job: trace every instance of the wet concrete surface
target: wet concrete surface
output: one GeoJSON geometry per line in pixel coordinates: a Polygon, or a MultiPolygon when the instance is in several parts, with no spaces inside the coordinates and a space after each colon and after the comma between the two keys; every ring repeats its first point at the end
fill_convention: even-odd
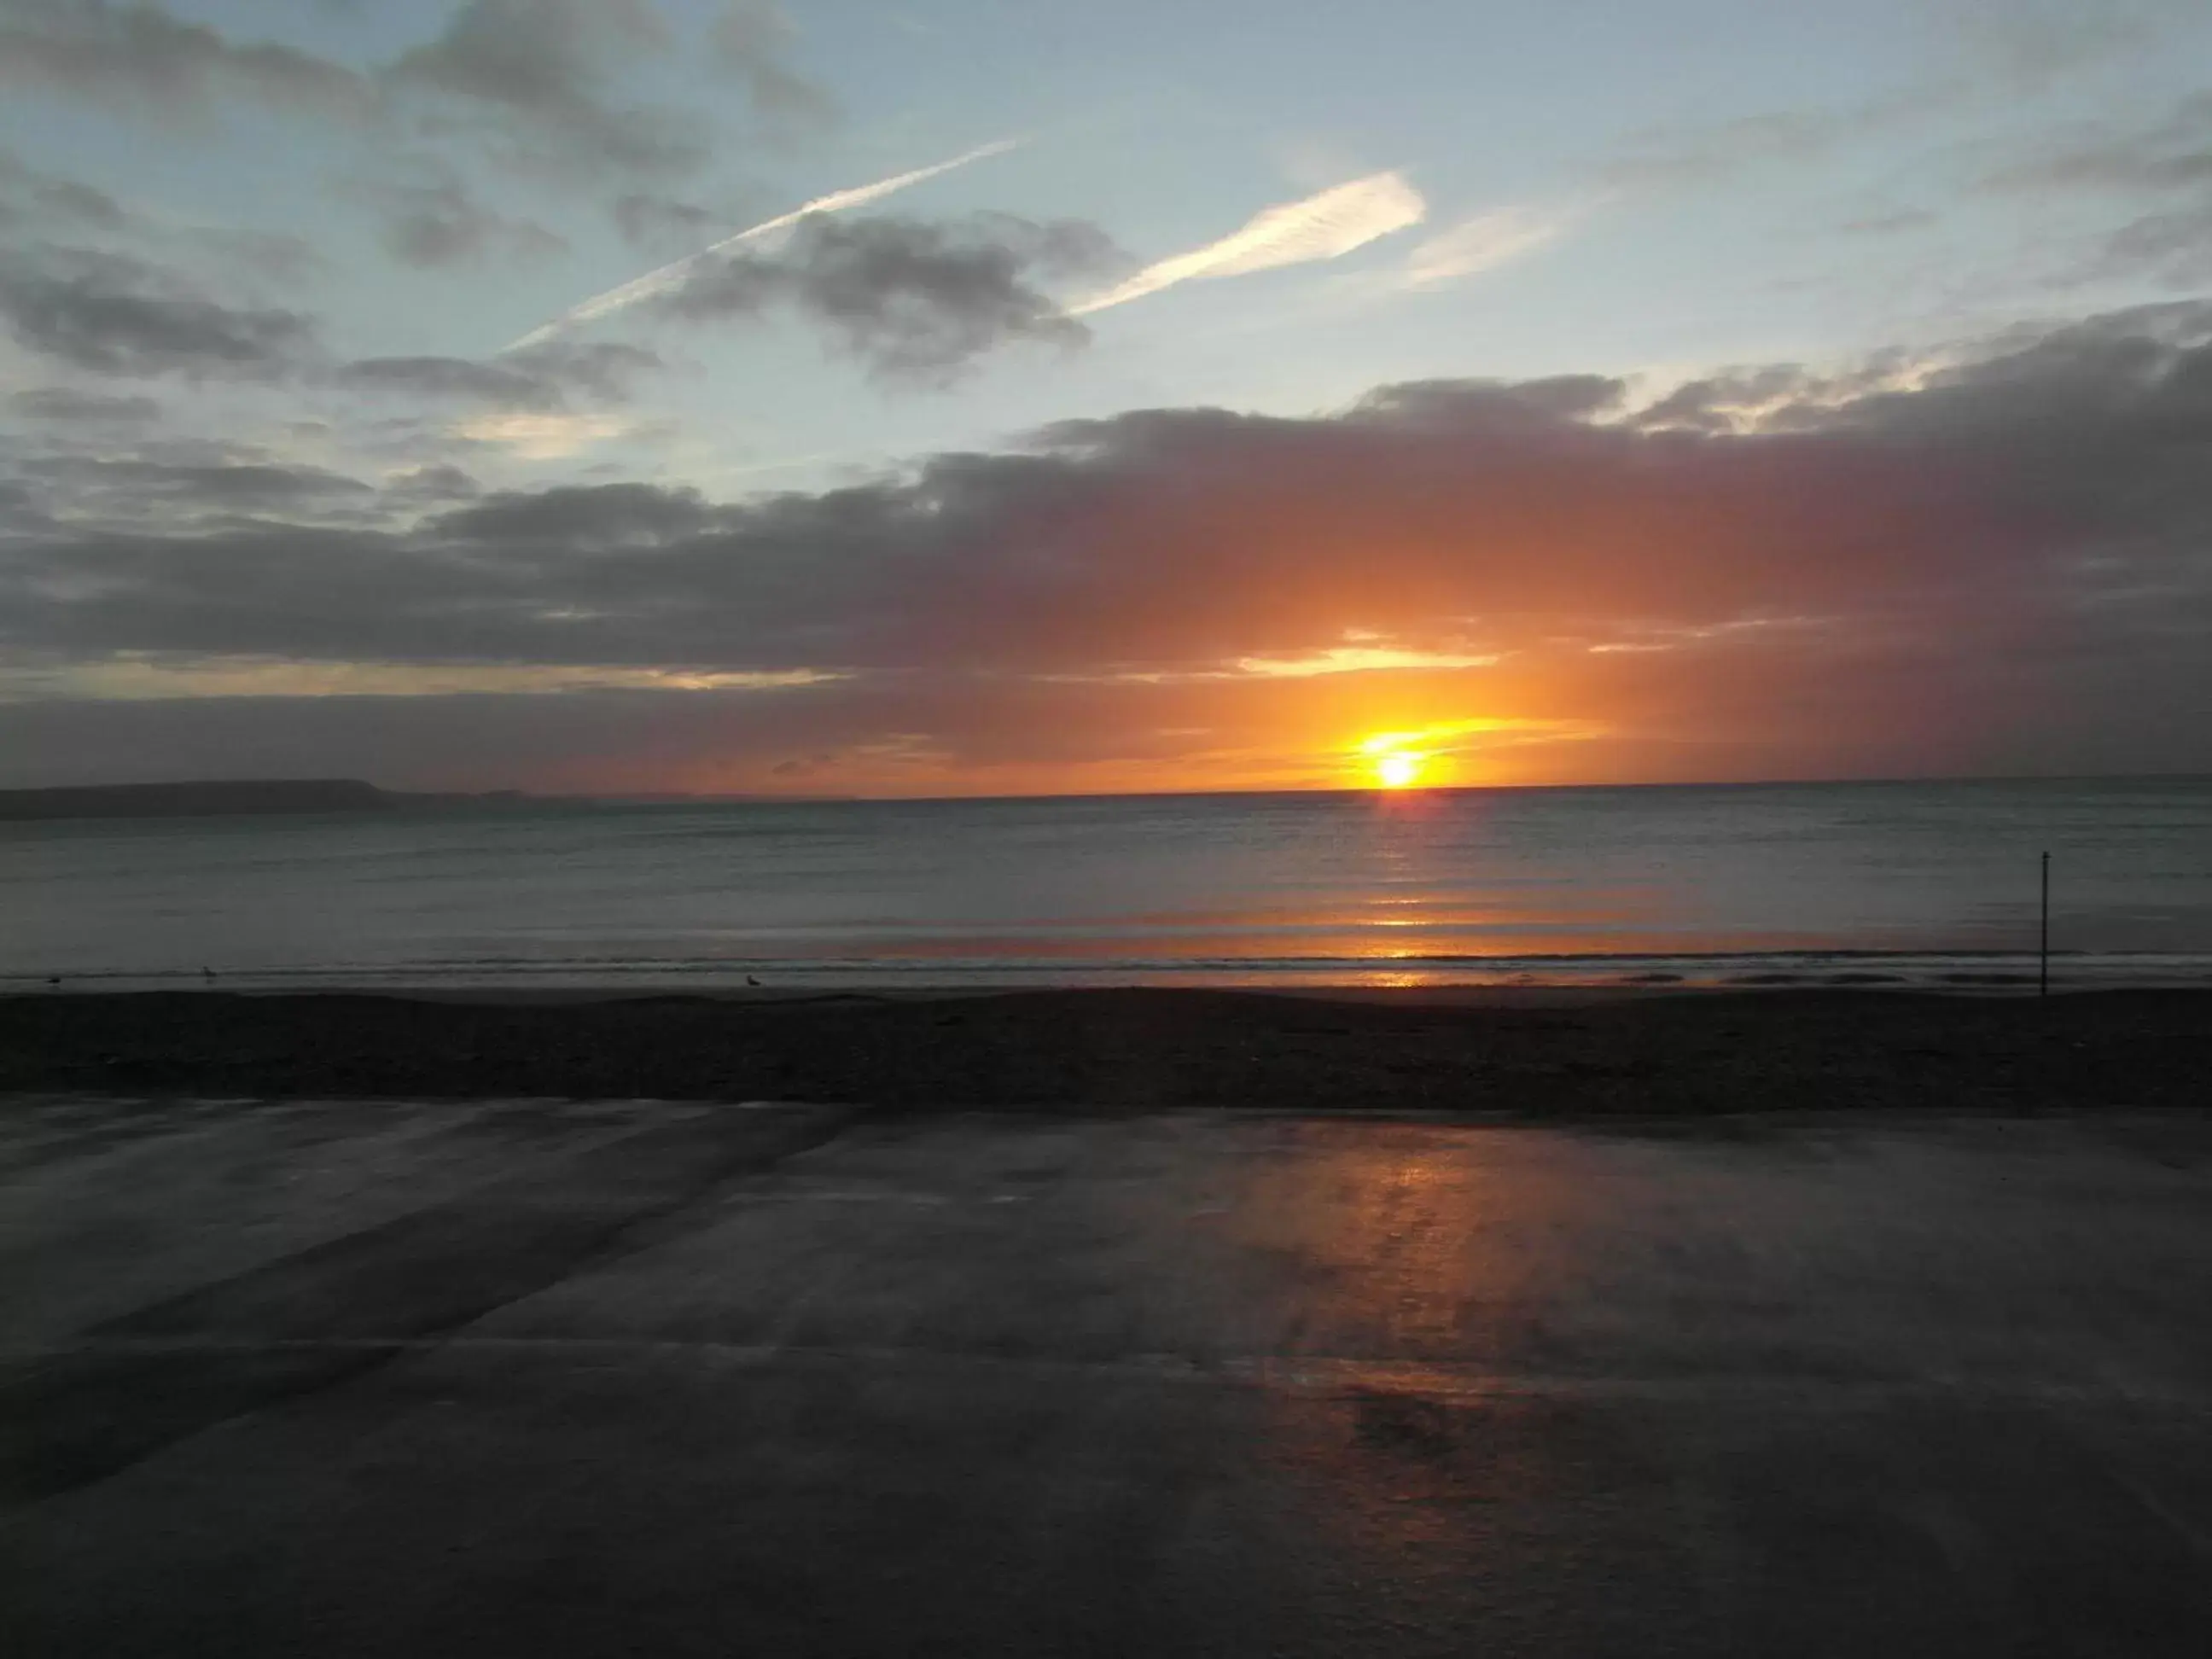
{"type": "Polygon", "coordinates": [[[52,1099],[0,1109],[0,1641],[21,1654],[1515,1654],[2154,1655],[2212,1651],[2212,1128],[2203,1118],[1820,1121],[1608,1131],[1264,1115],[874,1117],[818,1109],[615,1103],[161,1103],[52,1099]]]}

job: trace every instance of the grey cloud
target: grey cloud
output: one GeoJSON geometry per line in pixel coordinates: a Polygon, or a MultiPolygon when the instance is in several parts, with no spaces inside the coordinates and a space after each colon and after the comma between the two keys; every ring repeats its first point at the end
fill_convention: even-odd
{"type": "MultiPolygon", "coordinates": [[[[149,0],[0,0],[0,85],[93,99],[125,112],[173,120],[204,118],[242,99],[325,123],[334,118],[443,139],[472,137],[505,162],[539,172],[683,170],[705,157],[708,128],[694,116],[623,99],[620,73],[641,56],[666,52],[677,40],[654,0],[461,0],[440,33],[368,73],[280,42],[240,40],[149,0]]],[[[754,110],[774,129],[813,125],[828,112],[827,97],[784,63],[789,30],[772,7],[733,6],[711,30],[714,55],[741,76],[754,110]]]]}
{"type": "Polygon", "coordinates": [[[396,356],[358,360],[339,368],[334,377],[339,385],[355,389],[433,398],[456,398],[520,407],[549,408],[560,401],[557,390],[539,378],[490,363],[443,356],[396,356]]]}
{"type": "Polygon", "coordinates": [[[420,466],[397,476],[388,482],[387,491],[399,500],[444,503],[471,498],[482,494],[482,486],[474,477],[455,465],[440,464],[420,466]]]}
{"type": "Polygon", "coordinates": [[[369,488],[359,481],[321,469],[270,465],[186,465],[147,460],[123,460],[69,458],[45,459],[27,465],[29,474],[75,483],[172,494],[231,505],[290,502],[336,494],[361,494],[369,488]]]}
{"type": "Polygon", "coordinates": [[[0,6],[0,84],[68,92],[106,102],[135,113],[189,114],[229,99],[245,98],[321,117],[368,110],[369,91],[361,77],[339,64],[276,43],[236,43],[205,25],[179,19],[158,5],[99,0],[5,0],[0,6]]]}
{"type": "Polygon", "coordinates": [[[94,235],[106,241],[153,250],[162,256],[217,270],[224,275],[249,274],[257,280],[296,285],[320,271],[325,263],[305,240],[293,234],[238,227],[185,224],[133,211],[105,191],[81,181],[33,167],[0,150],[0,222],[49,235],[94,235]]]}
{"type": "Polygon", "coordinates": [[[1794,366],[1771,365],[1706,377],[1685,384],[1638,414],[1638,424],[1649,430],[1680,429],[1718,434],[1733,430],[1744,416],[1802,395],[1811,387],[1813,377],[1794,366]]]}
{"type": "MultiPolygon", "coordinates": [[[[1782,365],[1715,379],[1638,416],[1607,378],[1387,386],[1340,416],[1302,419],[1162,409],[1049,428],[1024,450],[936,456],[905,477],[730,504],[642,483],[499,494],[381,529],[294,523],[131,535],[27,520],[0,548],[0,642],[64,659],[143,652],[313,659],[834,671],[849,677],[760,714],[760,769],[890,732],[935,732],[962,754],[1038,743],[1144,708],[1147,728],[1218,723],[1231,705],[1114,678],[1333,647],[1353,628],[1400,641],[1503,653],[1483,683],[1485,709],[1555,711],[1580,696],[1686,737],[1775,743],[1775,710],[1808,710],[1834,764],[1997,765],[2063,753],[2099,765],[2212,766],[2212,302],[2122,313],[2000,343],[1904,391],[1887,374],[1826,379],[1782,365]],[[1559,648],[1559,639],[1682,641],[1611,656],[1559,648]],[[1777,411],[1749,432],[1713,416],[1751,402],[1777,411]]],[[[711,748],[748,719],[742,699],[625,704],[520,698],[477,704],[483,721],[532,732],[546,764],[585,752],[602,713],[633,737],[672,721],[711,748]]],[[[1336,690],[1267,684],[1267,699],[1312,696],[1319,731],[1336,690]]],[[[81,716],[114,726],[191,718],[144,712],[81,716]]],[[[357,716],[317,703],[299,729],[357,716]]]]}
{"type": "MultiPolygon", "coordinates": [[[[271,777],[322,775],[343,756],[350,771],[391,784],[476,788],[519,785],[561,789],[581,760],[618,761],[637,768],[635,787],[666,788],[668,779],[648,769],[679,757],[709,754],[733,741],[789,742],[794,711],[848,724],[853,712],[828,710],[804,691],[763,699],[743,695],[576,692],[558,698],[562,719],[548,723],[541,698],[459,696],[409,698],[332,696],[307,699],[238,697],[190,702],[15,702],[4,708],[10,741],[0,753],[0,786],[238,775],[243,763],[271,777]]],[[[584,787],[610,787],[604,771],[584,787]]]]}
{"type": "MultiPolygon", "coordinates": [[[[1850,399],[1814,416],[1821,428],[1881,432],[1908,442],[1933,438],[2014,444],[2032,434],[2040,444],[2093,440],[2097,454],[2082,456],[2081,469],[2094,473],[2118,460],[2123,471],[2147,456],[2116,454],[2176,419],[2190,423],[2212,414],[2203,395],[2212,364],[2212,299],[2132,307],[2054,326],[2017,328],[1913,390],[1870,389],[1844,383],[1850,399]]],[[[1825,393],[1832,383],[1807,376],[1806,389],[1825,393]]]]}
{"type": "Polygon", "coordinates": [[[454,398],[523,409],[549,410],[562,407],[574,392],[600,402],[620,402],[629,396],[637,377],[660,366],[660,359],[649,350],[624,343],[553,341],[489,362],[434,356],[394,356],[358,360],[338,368],[332,377],[337,385],[351,389],[431,398],[454,398]]]}
{"type": "Polygon", "coordinates": [[[708,530],[717,522],[717,514],[696,491],[628,483],[592,486],[566,486],[531,493],[507,492],[439,518],[425,532],[447,546],[496,547],[513,557],[537,558],[576,552],[677,545],[708,530]]]}
{"type": "Polygon", "coordinates": [[[2055,188],[2133,191],[2197,187],[2212,183],[2212,119],[2208,119],[2197,149],[2159,150],[2131,141],[2090,147],[2057,155],[2039,162],[2021,164],[1993,175],[1990,183],[2003,190],[2045,191],[2055,188]]]}
{"type": "Polygon", "coordinates": [[[1853,141],[1890,132],[1939,113],[1959,101],[1959,88],[1922,86],[1893,91],[1859,104],[1832,108],[1765,111],[1705,121],[1680,123],[1634,133],[1613,149],[1597,168],[1604,184],[1631,188],[1662,187],[1712,182],[1751,167],[1825,154],[1853,141]]]}
{"type": "Polygon", "coordinates": [[[36,422],[113,424],[142,424],[158,419],[161,407],[155,399],[142,396],[120,396],[63,387],[32,389],[15,394],[10,401],[18,410],[36,422]]]}
{"type": "Polygon", "coordinates": [[[793,71],[784,58],[797,33],[785,11],[773,0],[731,0],[715,22],[712,38],[716,53],[744,79],[754,109],[772,131],[805,131],[827,125],[836,118],[836,105],[823,89],[793,71]]]}
{"type": "Polygon", "coordinates": [[[374,493],[360,481],[319,468],[259,462],[185,461],[140,457],[46,456],[22,463],[18,470],[26,482],[43,489],[48,500],[66,499],[73,519],[118,524],[144,521],[172,526],[182,520],[209,519],[228,524],[239,515],[319,516],[334,507],[353,510],[374,493]]]}
{"type": "Polygon", "coordinates": [[[1089,331],[1034,284],[1032,275],[1064,276],[1103,268],[1116,257],[1111,243],[1096,227],[1079,222],[1037,222],[990,214],[951,226],[890,216],[843,220],[810,215],[780,254],[738,254],[708,262],[657,307],[664,314],[696,322],[752,317],[784,304],[825,325],[842,346],[883,375],[939,379],[995,346],[1017,338],[1075,346],[1089,340],[1089,331]]]}
{"type": "Polygon", "coordinates": [[[1950,0],[1968,37],[2012,77],[2033,85],[2118,52],[2148,42],[2168,21],[2184,18],[2195,0],[2100,0],[2095,6],[2083,6],[2075,0],[2002,0],[1993,5],[1973,0],[1950,0]]]}
{"type": "Polygon", "coordinates": [[[250,273],[258,281],[295,289],[328,270],[331,263],[306,240],[294,234],[236,227],[198,227],[179,233],[182,240],[214,256],[224,268],[250,273]]]}
{"type": "Polygon", "coordinates": [[[122,225],[127,218],[124,210],[112,197],[91,185],[26,165],[5,151],[0,149],[0,225],[13,221],[70,224],[110,229],[122,225]]]}
{"type": "Polygon", "coordinates": [[[2109,126],[2050,148],[2042,155],[1988,175],[1983,187],[1995,192],[2067,192],[2139,204],[2138,216],[2100,238],[2095,247],[2058,276],[2057,287],[2118,278],[2148,279],[2176,289],[2195,289],[2212,279],[2212,90],[2185,96],[2153,121],[2127,128],[2109,126]]]}
{"type": "Polygon", "coordinates": [[[603,402],[620,402],[631,396],[638,379],[665,366],[662,358],[648,349],[621,342],[580,342],[556,339],[506,354],[502,361],[549,383],[579,392],[603,402]]]}
{"type": "Polygon", "coordinates": [[[477,200],[458,178],[448,176],[433,183],[357,181],[347,185],[348,191],[368,204],[378,217],[380,237],[387,251],[404,263],[426,268],[476,262],[489,258],[528,258],[568,252],[568,244],[554,232],[530,220],[501,213],[477,200]]]}
{"type": "Polygon", "coordinates": [[[272,461],[271,451],[261,445],[206,436],[191,435],[164,435],[141,445],[132,453],[136,459],[155,461],[167,465],[191,467],[217,467],[234,465],[258,465],[272,461]]]}
{"type": "Polygon", "coordinates": [[[1938,216],[1931,211],[1919,209],[1900,209],[1862,216],[1844,222],[1838,228],[1848,234],[1880,236],[1899,234],[1928,228],[1938,222],[1938,216]]]}
{"type": "Polygon", "coordinates": [[[230,305],[206,297],[175,274],[130,255],[87,249],[45,246],[22,250],[0,262],[0,316],[24,345],[87,370],[104,374],[222,375],[264,378],[286,372],[313,349],[316,330],[309,319],[289,309],[230,305]]]}
{"type": "Polygon", "coordinates": [[[520,160],[557,166],[577,161],[647,172],[688,167],[704,154],[698,133],[664,110],[621,106],[613,100],[611,67],[623,60],[669,45],[665,21],[647,0],[465,0],[441,36],[402,55],[386,74],[397,89],[447,98],[505,118],[520,160]]]}
{"type": "Polygon", "coordinates": [[[1346,419],[1396,431],[1425,428],[1448,431],[1464,436],[1472,433],[1553,427],[1562,422],[1582,422],[1607,414],[1620,402],[1625,388],[1615,378],[1573,374],[1509,384],[1459,380],[1407,382],[1377,390],[1360,400],[1346,419]]]}
{"type": "Polygon", "coordinates": [[[2148,276],[2174,289],[2198,289],[2212,284],[2212,191],[2202,201],[2181,210],[2144,216],[2112,234],[2086,274],[2097,276],[2148,276]]]}
{"type": "Polygon", "coordinates": [[[1991,173],[1984,179],[1984,187],[1998,191],[2045,191],[2054,189],[2137,191],[2194,188],[2212,184],[2212,91],[2188,94],[2152,122],[2129,128],[2106,127],[2050,148],[2043,154],[1991,173]]]}
{"type": "Polygon", "coordinates": [[[691,251],[711,233],[738,222],[733,216],[717,214],[699,204],[648,191],[629,191],[617,196],[610,210],[619,231],[632,245],[648,249],[691,251]]]}

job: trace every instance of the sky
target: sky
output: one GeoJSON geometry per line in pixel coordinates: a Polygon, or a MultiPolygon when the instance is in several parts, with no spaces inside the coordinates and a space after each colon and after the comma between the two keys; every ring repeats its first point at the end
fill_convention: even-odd
{"type": "Polygon", "coordinates": [[[892,795],[2212,771],[2212,7],[2181,0],[1372,0],[1361,7],[1147,0],[0,0],[0,787],[220,777],[351,776],[428,789],[892,795]]]}

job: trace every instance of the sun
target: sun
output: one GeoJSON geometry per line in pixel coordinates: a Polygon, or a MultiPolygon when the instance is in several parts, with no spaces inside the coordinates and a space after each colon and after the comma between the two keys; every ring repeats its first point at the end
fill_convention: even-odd
{"type": "Polygon", "coordinates": [[[1426,757],[1413,752],[1402,750],[1388,750],[1376,757],[1374,762],[1375,774],[1380,787],[1395,790],[1411,787],[1419,781],[1425,763],[1426,757]]]}
{"type": "Polygon", "coordinates": [[[1371,787],[1385,791],[1407,791],[1434,783],[1431,774],[1449,766],[1450,745],[1438,745],[1431,740],[1440,734],[1449,735],[1446,728],[1433,727],[1376,732],[1358,743],[1352,755],[1354,779],[1364,772],[1371,781],[1371,787]]]}

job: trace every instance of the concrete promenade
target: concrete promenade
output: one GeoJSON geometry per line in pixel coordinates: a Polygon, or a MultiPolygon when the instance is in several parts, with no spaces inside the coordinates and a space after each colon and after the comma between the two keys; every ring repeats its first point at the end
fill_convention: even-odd
{"type": "Polygon", "coordinates": [[[31,1656],[1105,1655],[2201,1655],[2212,1651],[2212,1122],[2201,1118],[1745,1121],[1589,1130],[1225,1113],[1047,1117],[650,1103],[146,1103],[21,1097],[0,1106],[0,1647],[31,1656]]]}

